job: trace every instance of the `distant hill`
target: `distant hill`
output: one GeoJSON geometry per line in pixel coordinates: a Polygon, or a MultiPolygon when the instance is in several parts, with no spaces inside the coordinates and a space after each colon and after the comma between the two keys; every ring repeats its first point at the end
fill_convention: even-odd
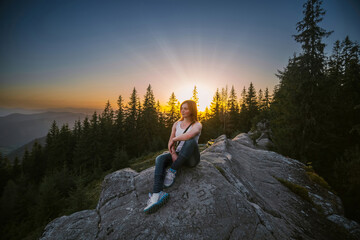
{"type": "Polygon", "coordinates": [[[0,146],[4,154],[8,153],[12,150],[14,150],[24,145],[37,138],[40,138],[46,136],[51,125],[54,120],[55,120],[60,128],[64,123],[68,123],[70,128],[73,128],[75,121],[79,119],[82,121],[87,115],[82,113],[62,112],[43,112],[45,113],[27,114],[22,114],[16,113],[5,116],[0,118],[0,146]]]}
{"type": "Polygon", "coordinates": [[[45,137],[38,138],[31,141],[16,149],[12,151],[8,154],[7,155],[8,160],[9,160],[12,164],[17,156],[19,160],[20,163],[22,160],[22,158],[26,150],[26,149],[30,152],[35,142],[37,142],[44,147],[45,147],[46,141],[46,136],[43,136],[45,137]]]}

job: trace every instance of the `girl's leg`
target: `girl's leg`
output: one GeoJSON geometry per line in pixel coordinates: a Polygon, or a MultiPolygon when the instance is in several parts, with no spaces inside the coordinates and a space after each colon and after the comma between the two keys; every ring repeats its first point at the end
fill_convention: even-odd
{"type": "Polygon", "coordinates": [[[198,147],[198,146],[197,144],[192,155],[184,164],[184,165],[189,167],[193,167],[197,166],[197,165],[200,161],[200,155],[198,147]]]}
{"type": "Polygon", "coordinates": [[[155,164],[155,171],[154,180],[153,193],[158,193],[163,190],[163,185],[165,174],[166,167],[171,164],[172,160],[171,154],[168,152],[166,152],[156,157],[155,164]]]}
{"type": "Polygon", "coordinates": [[[200,160],[200,156],[199,152],[198,145],[194,138],[193,138],[186,141],[185,142],[178,155],[178,157],[176,161],[172,163],[171,168],[175,170],[178,170],[185,162],[189,166],[193,167],[197,165],[198,164],[200,160]]]}

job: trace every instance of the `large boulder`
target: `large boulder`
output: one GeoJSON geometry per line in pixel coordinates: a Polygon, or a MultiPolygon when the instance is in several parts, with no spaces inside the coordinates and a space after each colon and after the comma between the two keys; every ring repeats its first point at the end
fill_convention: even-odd
{"type": "Polygon", "coordinates": [[[166,190],[170,195],[169,202],[152,215],[144,214],[143,210],[148,199],[148,193],[152,190],[154,175],[154,166],[139,173],[129,168],[114,172],[105,177],[100,198],[96,209],[76,213],[56,219],[48,224],[41,239],[207,239],[360,239],[360,228],[357,223],[345,218],[341,201],[335,194],[314,182],[309,178],[304,165],[296,160],[254,146],[248,134],[243,133],[230,140],[223,135],[216,139],[213,145],[202,152],[200,164],[195,168],[180,168],[175,184],[166,190]],[[303,189],[299,193],[293,189],[303,189]]]}

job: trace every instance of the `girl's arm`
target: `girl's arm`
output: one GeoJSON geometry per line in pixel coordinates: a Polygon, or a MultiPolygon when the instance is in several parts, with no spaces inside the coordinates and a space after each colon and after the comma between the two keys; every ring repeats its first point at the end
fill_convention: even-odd
{"type": "Polygon", "coordinates": [[[171,140],[176,141],[185,141],[190,139],[196,136],[201,132],[202,128],[202,126],[200,122],[198,122],[194,124],[190,131],[183,134],[177,137],[175,137],[171,140]]]}
{"type": "Polygon", "coordinates": [[[176,125],[178,121],[176,121],[173,125],[168,144],[168,148],[171,153],[172,153],[172,149],[175,142],[173,139],[175,138],[176,126],[176,125]]]}

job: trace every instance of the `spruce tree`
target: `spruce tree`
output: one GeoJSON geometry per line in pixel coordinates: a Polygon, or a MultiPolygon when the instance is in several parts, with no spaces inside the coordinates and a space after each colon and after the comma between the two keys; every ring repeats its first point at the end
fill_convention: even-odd
{"type": "Polygon", "coordinates": [[[179,102],[176,97],[173,91],[167,103],[167,119],[166,124],[167,128],[171,129],[171,128],[176,121],[180,118],[180,112],[178,106],[179,102]]]}
{"type": "Polygon", "coordinates": [[[261,88],[258,92],[258,97],[257,101],[258,103],[258,107],[259,111],[262,111],[264,107],[264,98],[262,89],[261,88]]]}
{"type": "Polygon", "coordinates": [[[191,100],[195,101],[198,109],[199,109],[199,102],[198,93],[196,85],[195,85],[193,90],[191,100]]]}
{"type": "Polygon", "coordinates": [[[227,120],[228,114],[227,115],[228,111],[227,107],[228,97],[228,87],[227,84],[225,88],[222,88],[221,95],[221,105],[220,110],[221,120],[223,131],[224,133],[226,130],[227,124],[228,118],[227,120]]]}
{"type": "Polygon", "coordinates": [[[46,151],[46,155],[47,161],[46,159],[48,169],[55,169],[59,166],[61,165],[62,159],[62,155],[63,153],[61,148],[59,139],[60,131],[59,127],[57,125],[56,121],[54,120],[48,133],[46,139],[46,151]]]}
{"type": "MultiPolygon", "coordinates": [[[[1,193],[7,182],[10,179],[11,175],[11,166],[7,158],[0,153],[0,192],[1,193]]],[[[0,195],[1,197],[1,194],[0,195]]]]}
{"type": "Polygon", "coordinates": [[[92,156],[92,149],[91,149],[93,141],[90,127],[90,123],[88,118],[87,115],[83,121],[82,128],[82,129],[79,141],[77,143],[74,150],[74,170],[75,172],[80,174],[81,175],[91,169],[90,164],[91,166],[92,156]]]}
{"type": "MultiPolygon", "coordinates": [[[[302,64],[310,76],[316,76],[323,73],[325,60],[324,55],[324,49],[326,45],[322,41],[322,39],[329,36],[333,31],[327,31],[319,26],[319,24],[323,19],[324,14],[325,16],[325,10],[321,8],[322,2],[321,0],[308,0],[303,6],[304,10],[303,11],[304,17],[301,21],[296,24],[296,29],[299,33],[293,36],[296,41],[301,44],[303,51],[301,55],[302,60],[302,64]]],[[[311,80],[315,81],[318,79],[314,78],[311,80]]]]}
{"type": "Polygon", "coordinates": [[[242,132],[246,132],[249,130],[247,125],[248,119],[248,110],[246,106],[246,89],[244,85],[242,92],[241,93],[240,107],[239,120],[239,130],[242,132]]]}
{"type": "Polygon", "coordinates": [[[269,95],[269,91],[267,86],[266,88],[264,98],[264,106],[265,110],[269,110],[270,106],[271,97],[269,95]]]}
{"type": "Polygon", "coordinates": [[[160,101],[158,100],[156,105],[156,109],[158,117],[158,124],[157,128],[159,129],[158,132],[156,139],[156,143],[154,145],[156,149],[159,149],[166,148],[166,144],[168,139],[171,132],[169,130],[166,126],[167,124],[166,122],[167,118],[165,109],[162,108],[160,104],[160,101]]]}
{"type": "Polygon", "coordinates": [[[101,168],[102,160],[100,154],[100,148],[101,144],[100,139],[100,134],[99,117],[96,111],[95,110],[90,120],[90,125],[89,134],[91,141],[88,149],[89,149],[91,161],[91,166],[89,170],[90,170],[94,173],[99,173],[100,170],[101,172],[102,166],[101,168]]]}
{"type": "Polygon", "coordinates": [[[323,99],[322,89],[325,76],[325,62],[324,49],[325,45],[322,41],[323,37],[327,37],[332,33],[326,31],[318,25],[323,20],[322,16],[326,13],[321,7],[322,1],[314,0],[308,0],[304,5],[304,18],[297,25],[298,34],[294,36],[295,40],[301,44],[303,52],[289,60],[288,66],[277,75],[281,81],[274,100],[274,118],[272,122],[273,139],[281,152],[306,162],[310,158],[319,160],[320,156],[315,155],[318,149],[323,148],[322,139],[323,132],[319,126],[327,119],[321,112],[326,105],[323,99]]]}
{"type": "Polygon", "coordinates": [[[118,148],[120,148],[124,146],[124,118],[125,120],[124,111],[124,107],[123,100],[121,95],[119,95],[117,102],[118,108],[116,112],[115,126],[116,132],[116,144],[118,148]]]}
{"type": "Polygon", "coordinates": [[[155,100],[155,99],[150,83],[144,97],[143,108],[141,112],[140,121],[139,131],[141,132],[141,143],[139,147],[142,147],[141,152],[144,151],[153,151],[157,150],[155,146],[151,144],[156,138],[157,135],[159,130],[158,127],[158,117],[156,109],[155,100]]]}
{"type": "Polygon", "coordinates": [[[112,168],[113,170],[117,170],[128,167],[129,165],[129,158],[124,148],[117,148],[115,154],[114,153],[114,158],[112,162],[112,168]]]}
{"type": "Polygon", "coordinates": [[[126,145],[126,151],[129,155],[130,157],[137,156],[138,156],[140,152],[138,146],[139,148],[139,144],[138,142],[139,138],[138,133],[138,121],[140,112],[140,108],[141,108],[135,87],[134,87],[128,103],[126,107],[126,117],[124,125],[125,129],[126,145]]]}
{"type": "Polygon", "coordinates": [[[60,160],[57,164],[57,169],[61,169],[64,165],[64,163],[67,167],[71,167],[73,163],[73,152],[75,147],[75,143],[76,143],[72,133],[67,123],[63,124],[60,130],[58,140],[57,138],[58,144],[58,148],[57,152],[61,155],[59,155],[59,160],[60,160]]]}
{"type": "Polygon", "coordinates": [[[115,115],[111,105],[109,101],[108,100],[103,111],[99,118],[99,126],[100,134],[99,132],[100,142],[100,156],[102,163],[102,170],[107,170],[111,168],[112,159],[114,155],[116,148],[116,143],[114,140],[116,137],[115,127],[114,123],[115,115]]]}
{"type": "Polygon", "coordinates": [[[222,132],[223,134],[223,129],[221,123],[221,110],[222,106],[221,95],[219,91],[219,89],[217,89],[213,97],[213,99],[210,105],[211,112],[210,115],[210,119],[206,122],[208,123],[203,125],[205,130],[206,128],[207,134],[209,134],[210,138],[214,138],[218,137],[222,132]]]}
{"type": "Polygon", "coordinates": [[[253,86],[252,82],[251,82],[248,89],[245,100],[247,112],[246,121],[245,123],[246,131],[248,131],[251,129],[252,125],[252,120],[256,117],[259,112],[257,99],[255,87],[253,86]]]}
{"type": "Polygon", "coordinates": [[[24,168],[28,174],[27,177],[30,181],[35,183],[38,184],[41,180],[44,175],[46,169],[46,165],[44,157],[43,150],[42,146],[36,141],[35,141],[32,148],[30,155],[28,159],[24,159],[25,161],[24,163],[23,161],[24,167],[24,168]]]}
{"type": "Polygon", "coordinates": [[[239,109],[236,93],[233,85],[230,92],[230,95],[228,100],[227,107],[229,116],[229,120],[228,125],[226,129],[226,133],[229,137],[238,127],[239,115],[239,109]]]}

